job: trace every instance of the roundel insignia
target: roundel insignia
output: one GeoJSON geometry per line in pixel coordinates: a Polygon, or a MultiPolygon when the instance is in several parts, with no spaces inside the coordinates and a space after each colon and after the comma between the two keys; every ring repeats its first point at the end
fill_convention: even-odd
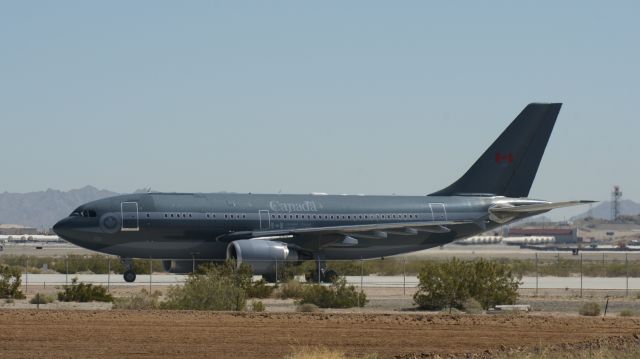
{"type": "Polygon", "coordinates": [[[101,219],[100,223],[103,230],[107,232],[113,232],[117,231],[119,222],[117,217],[113,214],[105,214],[101,219]]]}

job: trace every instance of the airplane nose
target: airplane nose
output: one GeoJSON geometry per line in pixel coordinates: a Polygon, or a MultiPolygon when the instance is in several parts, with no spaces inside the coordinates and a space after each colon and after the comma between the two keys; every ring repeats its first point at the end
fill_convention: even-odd
{"type": "Polygon", "coordinates": [[[64,238],[68,237],[69,229],[68,217],[59,221],[54,225],[52,229],[54,233],[56,233],[59,237],[64,238]]]}

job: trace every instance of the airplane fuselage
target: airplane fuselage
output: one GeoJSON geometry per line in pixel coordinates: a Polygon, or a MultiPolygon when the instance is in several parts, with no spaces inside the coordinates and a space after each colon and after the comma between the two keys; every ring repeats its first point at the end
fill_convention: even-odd
{"type": "Polygon", "coordinates": [[[225,259],[228,242],[246,232],[391,223],[438,222],[455,220],[469,222],[450,226],[450,231],[443,233],[399,230],[355,235],[357,241],[346,244],[340,241],[344,236],[338,233],[309,238],[285,237],[278,239],[313,255],[321,254],[325,259],[354,259],[379,257],[431,248],[492,229],[501,224],[488,219],[488,208],[503,202],[526,204],[544,202],[527,199],[510,199],[503,197],[463,196],[371,196],[337,195],[302,195],[166,193],[146,193],[117,196],[92,202],[79,207],[73,214],[56,225],[56,232],[75,244],[93,250],[125,257],[168,259],[225,259]]]}

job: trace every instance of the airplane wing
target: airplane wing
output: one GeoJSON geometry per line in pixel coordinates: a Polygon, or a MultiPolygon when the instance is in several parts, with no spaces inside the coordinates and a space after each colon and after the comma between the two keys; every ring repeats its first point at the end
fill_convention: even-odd
{"type": "Polygon", "coordinates": [[[451,231],[449,226],[460,224],[475,223],[471,221],[466,220],[464,221],[431,221],[369,224],[340,226],[311,227],[303,228],[251,231],[245,231],[229,233],[218,237],[217,240],[222,241],[232,241],[240,239],[264,238],[269,239],[273,237],[288,236],[309,236],[332,235],[341,235],[345,237],[378,238],[382,239],[386,238],[388,233],[407,235],[415,235],[420,232],[431,233],[447,233],[451,231]]]}

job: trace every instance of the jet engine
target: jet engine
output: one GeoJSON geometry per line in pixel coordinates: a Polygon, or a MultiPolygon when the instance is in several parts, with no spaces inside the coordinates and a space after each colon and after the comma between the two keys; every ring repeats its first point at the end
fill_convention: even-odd
{"type": "MultiPolygon", "coordinates": [[[[184,274],[191,273],[193,270],[194,262],[191,260],[162,260],[163,268],[166,272],[178,274],[184,274]]],[[[195,262],[196,266],[199,263],[195,262]]]]}
{"type": "Polygon", "coordinates": [[[254,274],[274,278],[279,261],[281,266],[285,261],[289,262],[299,260],[299,253],[294,249],[289,249],[287,243],[264,240],[252,239],[254,240],[237,240],[230,243],[227,248],[227,259],[235,259],[239,267],[244,262],[252,267],[254,274]]]}

